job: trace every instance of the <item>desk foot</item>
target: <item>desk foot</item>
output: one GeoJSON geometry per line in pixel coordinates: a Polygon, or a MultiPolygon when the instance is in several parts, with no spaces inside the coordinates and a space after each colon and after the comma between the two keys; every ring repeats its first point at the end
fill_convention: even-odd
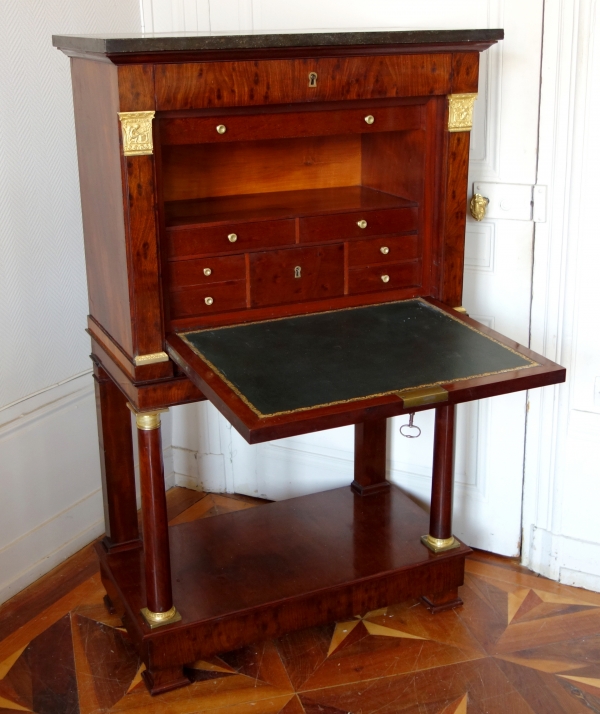
{"type": "Polygon", "coordinates": [[[153,670],[154,671],[146,670],[141,674],[150,694],[153,696],[167,692],[190,684],[190,679],[186,676],[182,667],[178,666],[169,668],[153,670]]]}
{"type": "Polygon", "coordinates": [[[433,614],[434,614],[460,606],[464,603],[458,595],[458,587],[442,593],[439,593],[421,596],[420,600],[425,607],[433,614]]]}
{"type": "Polygon", "coordinates": [[[116,610],[111,599],[108,595],[104,595],[103,600],[104,604],[109,614],[112,615],[116,614],[116,610]]]}

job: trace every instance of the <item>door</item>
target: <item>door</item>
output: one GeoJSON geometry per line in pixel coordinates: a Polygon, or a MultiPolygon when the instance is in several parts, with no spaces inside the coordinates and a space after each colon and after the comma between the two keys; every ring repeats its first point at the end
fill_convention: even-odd
{"type": "MultiPolygon", "coordinates": [[[[493,214],[507,217],[485,218],[480,224],[468,217],[465,263],[464,306],[472,317],[525,345],[529,343],[533,224],[526,213],[510,210],[511,184],[522,185],[521,191],[530,191],[535,180],[543,0],[531,0],[525,3],[514,0],[424,0],[420,3],[380,0],[324,3],[313,0],[292,4],[270,0],[211,2],[219,12],[209,14],[215,30],[341,29],[346,28],[456,29],[503,26],[506,39],[482,54],[479,91],[472,134],[469,196],[474,182],[494,189],[493,214]]],[[[527,393],[517,393],[464,405],[458,411],[454,533],[474,547],[512,556],[520,553],[522,484],[527,393]]],[[[353,480],[353,431],[351,427],[296,437],[251,447],[211,408],[206,408],[200,427],[214,432],[218,421],[224,471],[218,484],[230,491],[277,500],[340,486],[353,480]]],[[[433,411],[418,414],[414,422],[423,430],[420,438],[408,440],[398,434],[405,417],[388,421],[388,478],[425,505],[430,499],[433,411]]],[[[182,17],[175,26],[154,26],[154,30],[203,29],[200,10],[188,22],[182,17]]],[[[213,479],[200,466],[200,482],[209,487],[213,479]]],[[[145,0],[154,7],[166,5],[166,0],[145,0]]]]}

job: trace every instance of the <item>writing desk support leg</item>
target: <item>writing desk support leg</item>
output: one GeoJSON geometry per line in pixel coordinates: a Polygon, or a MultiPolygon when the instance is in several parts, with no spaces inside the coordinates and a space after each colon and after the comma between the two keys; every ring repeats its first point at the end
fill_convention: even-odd
{"type": "MultiPolygon", "coordinates": [[[[422,537],[422,542],[435,553],[441,553],[459,547],[460,543],[452,534],[453,482],[454,443],[455,427],[455,405],[446,404],[435,408],[435,422],[432,488],[429,534],[422,537]]],[[[422,596],[422,602],[434,613],[460,605],[462,601],[458,596],[458,588],[449,591],[422,596]]]]}
{"type": "Polygon", "coordinates": [[[364,496],[390,489],[390,485],[386,478],[386,432],[387,422],[386,418],[359,423],[355,425],[355,448],[354,479],[351,486],[352,490],[359,495],[364,496]]]}
{"type": "Polygon", "coordinates": [[[102,367],[97,362],[94,366],[94,374],[103,498],[104,504],[105,530],[106,534],[102,542],[105,549],[110,552],[142,547],[138,529],[131,415],[124,396],[102,367]]]}
{"type": "Polygon", "coordinates": [[[173,604],[170,559],[168,525],[161,440],[160,419],[160,411],[135,412],[138,436],[142,506],[142,519],[147,607],[142,610],[142,614],[150,628],[165,625],[180,619],[176,609],[173,604]]]}

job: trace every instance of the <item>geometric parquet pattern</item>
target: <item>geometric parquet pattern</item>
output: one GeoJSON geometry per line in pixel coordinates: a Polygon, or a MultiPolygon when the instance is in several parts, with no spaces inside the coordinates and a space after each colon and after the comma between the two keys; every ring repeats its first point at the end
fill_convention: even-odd
{"type": "MultiPolygon", "coordinates": [[[[151,699],[141,679],[142,667],[119,620],[105,610],[99,575],[90,576],[0,641],[0,714],[13,714],[20,711],[41,714],[100,714],[105,712],[179,714],[343,714],[600,714],[600,595],[554,583],[498,561],[468,560],[466,581],[460,593],[465,606],[433,616],[414,600],[394,605],[331,625],[302,631],[193,664],[189,671],[192,685],[151,699]]],[[[171,521],[180,522],[257,505],[250,499],[206,495],[171,521]]]]}

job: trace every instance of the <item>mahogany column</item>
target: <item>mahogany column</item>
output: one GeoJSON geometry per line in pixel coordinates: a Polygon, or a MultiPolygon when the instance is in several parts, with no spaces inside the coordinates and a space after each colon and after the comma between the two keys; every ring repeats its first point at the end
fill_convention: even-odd
{"type": "Polygon", "coordinates": [[[352,490],[362,496],[389,490],[390,485],[386,478],[386,419],[379,419],[355,424],[355,448],[354,479],[351,485],[352,490]]]}
{"type": "Polygon", "coordinates": [[[160,426],[160,413],[165,409],[148,412],[135,412],[138,434],[141,494],[142,498],[142,520],[145,564],[146,599],[147,607],[142,609],[142,614],[148,625],[153,628],[179,621],[181,617],[173,604],[170,559],[168,527],[160,426]]]}
{"type": "MultiPolygon", "coordinates": [[[[452,534],[453,480],[455,406],[453,404],[435,407],[435,424],[431,504],[429,534],[422,536],[421,540],[430,550],[437,554],[460,547],[460,543],[452,534]]],[[[433,613],[459,606],[463,602],[458,596],[458,589],[454,588],[444,592],[423,595],[421,600],[433,613]]]]}
{"type": "Polygon", "coordinates": [[[95,364],[94,371],[101,472],[102,479],[105,523],[106,534],[103,540],[103,544],[107,551],[112,552],[141,546],[138,529],[131,417],[125,397],[99,364],[95,364]]]}

